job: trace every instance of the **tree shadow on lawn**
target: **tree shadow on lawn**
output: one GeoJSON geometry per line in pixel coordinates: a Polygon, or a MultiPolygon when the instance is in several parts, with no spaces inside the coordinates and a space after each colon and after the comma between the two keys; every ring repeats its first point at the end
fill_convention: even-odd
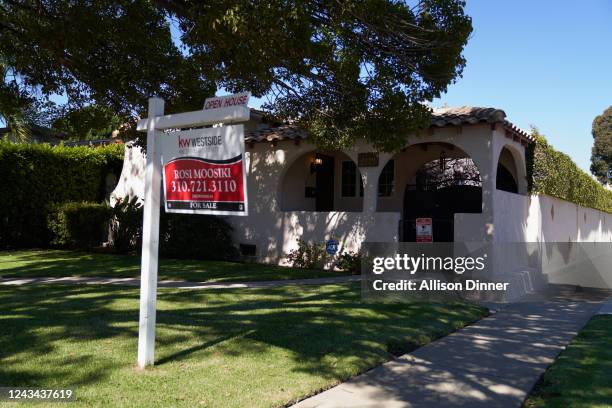
{"type": "MultiPolygon", "coordinates": [[[[258,356],[274,347],[290,351],[291,370],[309,373],[328,379],[343,379],[390,358],[390,346],[405,345],[405,351],[443,335],[482,316],[483,310],[474,306],[413,303],[409,304],[365,304],[360,301],[359,285],[353,284],[316,287],[283,287],[263,289],[160,290],[158,296],[157,333],[157,370],[186,360],[205,359],[211,350],[226,356],[258,356]]],[[[114,371],[133,366],[136,354],[139,290],[104,286],[53,286],[0,287],[0,385],[33,386],[60,382],[64,386],[91,384],[102,381],[114,371]],[[33,368],[32,358],[46,365],[61,365],[40,370],[33,368]]]]}
{"type": "MultiPolygon", "coordinates": [[[[140,278],[140,257],[135,255],[107,254],[60,250],[33,250],[29,251],[0,251],[0,277],[9,278],[83,276],[94,276],[124,278],[140,278]]],[[[225,261],[169,259],[163,257],[160,261],[159,279],[177,279],[197,281],[213,281],[220,282],[227,281],[279,279],[289,279],[325,277],[342,275],[346,273],[315,270],[297,269],[283,266],[225,261]]]]}
{"type": "Polygon", "coordinates": [[[0,276],[6,278],[64,276],[96,276],[123,277],[139,277],[140,269],[139,258],[129,255],[100,254],[75,251],[47,250],[32,250],[30,251],[16,251],[0,252],[0,276]]]}

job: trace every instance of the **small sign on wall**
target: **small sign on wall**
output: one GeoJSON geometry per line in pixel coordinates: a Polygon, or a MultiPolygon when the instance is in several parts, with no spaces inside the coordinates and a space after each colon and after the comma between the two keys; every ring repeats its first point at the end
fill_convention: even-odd
{"type": "Polygon", "coordinates": [[[337,240],[331,239],[326,242],[326,250],[327,254],[331,255],[335,255],[338,251],[339,247],[339,243],[337,240]]]}
{"type": "Polygon", "coordinates": [[[432,218],[416,218],[416,242],[433,242],[433,237],[432,218]]]}
{"type": "Polygon", "coordinates": [[[365,153],[358,153],[358,167],[377,167],[379,164],[379,158],[378,153],[374,152],[369,152],[365,153]]]}

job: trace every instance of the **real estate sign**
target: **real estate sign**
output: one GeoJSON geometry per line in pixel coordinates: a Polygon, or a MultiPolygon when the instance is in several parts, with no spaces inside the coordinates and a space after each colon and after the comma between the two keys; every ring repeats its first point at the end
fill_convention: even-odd
{"type": "Polygon", "coordinates": [[[432,218],[416,218],[416,242],[433,242],[433,237],[432,218]]]}
{"type": "Polygon", "coordinates": [[[181,131],[165,135],[161,140],[163,171],[163,181],[165,196],[165,212],[226,215],[248,215],[245,162],[244,161],[244,125],[239,125],[227,126],[181,131]]]}
{"type": "Polygon", "coordinates": [[[159,240],[160,202],[162,180],[164,185],[166,211],[199,214],[248,215],[244,150],[244,125],[228,125],[248,121],[251,114],[247,105],[250,93],[245,93],[207,99],[203,110],[164,115],[164,101],[160,98],[149,98],[148,117],[138,120],[137,130],[147,132],[147,160],[145,176],[145,193],[143,211],[139,331],[138,344],[138,367],[143,368],[154,363],[159,240]],[[170,129],[181,129],[207,126],[221,124],[229,126],[174,132],[165,132],[170,129]]]}

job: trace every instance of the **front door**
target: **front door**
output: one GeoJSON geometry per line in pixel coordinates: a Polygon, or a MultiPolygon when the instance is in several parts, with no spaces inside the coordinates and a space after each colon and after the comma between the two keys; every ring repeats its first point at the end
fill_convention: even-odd
{"type": "Polygon", "coordinates": [[[316,211],[333,211],[334,191],[334,159],[335,158],[317,153],[316,158],[321,160],[321,164],[317,165],[316,170],[316,211]]]}

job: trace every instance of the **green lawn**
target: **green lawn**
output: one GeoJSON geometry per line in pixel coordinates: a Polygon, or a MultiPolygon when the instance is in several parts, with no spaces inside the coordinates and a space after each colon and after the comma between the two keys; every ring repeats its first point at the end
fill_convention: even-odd
{"type": "Polygon", "coordinates": [[[328,387],[392,358],[387,350],[401,344],[406,350],[431,341],[483,316],[486,310],[475,306],[462,304],[365,304],[360,301],[359,284],[281,287],[268,289],[187,290],[163,289],[159,290],[156,366],[143,372],[135,369],[138,310],[138,289],[111,286],[65,286],[61,285],[0,287],[0,384],[5,386],[66,387],[75,389],[78,400],[75,406],[210,407],[279,407],[328,387]]]}
{"type": "MultiPolygon", "coordinates": [[[[140,277],[140,256],[103,254],[56,250],[29,250],[27,251],[0,251],[0,277],[41,277],[80,276],[124,277],[140,277]]],[[[160,259],[159,279],[176,280],[209,281],[214,282],[280,280],[325,277],[343,275],[343,272],[334,272],[318,270],[309,270],[261,264],[215,261],[160,259]]]]}
{"type": "Polygon", "coordinates": [[[545,407],[586,407],[612,407],[612,316],[595,316],[559,356],[554,363],[545,373],[542,379],[527,400],[525,406],[530,408],[545,407]]]}

